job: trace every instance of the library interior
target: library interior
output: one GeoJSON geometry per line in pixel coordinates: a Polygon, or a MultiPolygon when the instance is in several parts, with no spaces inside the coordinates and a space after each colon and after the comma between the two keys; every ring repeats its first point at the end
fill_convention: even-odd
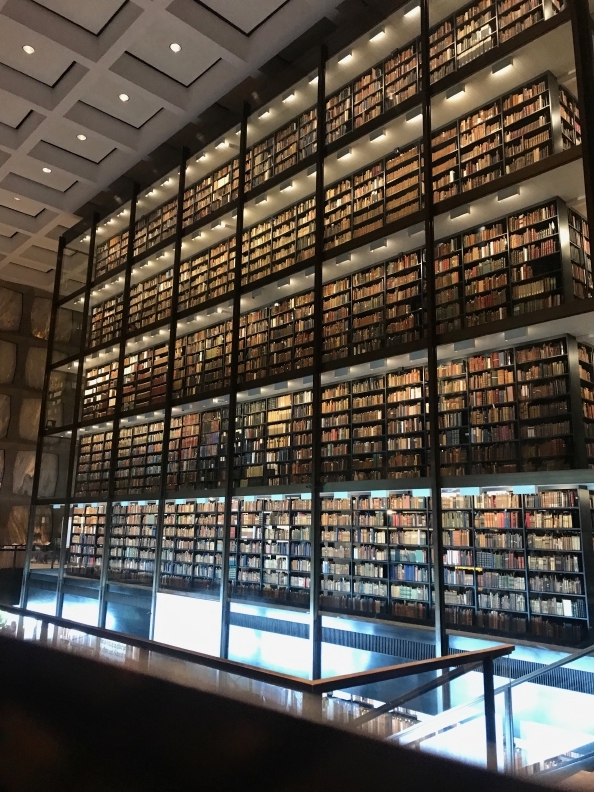
{"type": "MultiPolygon", "coordinates": [[[[264,0],[243,5],[226,0],[82,3],[78,9],[68,0],[24,0],[3,5],[0,119],[0,584],[0,633],[71,652],[101,646],[111,662],[169,652],[178,662],[211,664],[222,674],[252,667],[251,696],[272,673],[313,685],[337,676],[365,675],[323,694],[324,719],[400,745],[494,769],[593,789],[594,422],[593,233],[593,5],[586,0],[384,0],[353,3],[264,0]],[[367,673],[410,663],[420,687],[410,690],[394,676],[367,673]]],[[[306,695],[295,681],[270,696],[270,706],[304,717],[306,695]]]]}

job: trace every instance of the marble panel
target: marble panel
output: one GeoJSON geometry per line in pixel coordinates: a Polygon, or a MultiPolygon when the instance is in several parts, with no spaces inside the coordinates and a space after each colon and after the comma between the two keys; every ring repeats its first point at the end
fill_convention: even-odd
{"type": "Polygon", "coordinates": [[[41,405],[41,399],[26,399],[22,400],[19,419],[19,434],[22,440],[35,441],[39,431],[39,424],[41,405]]]}
{"type": "Polygon", "coordinates": [[[19,330],[22,316],[22,307],[23,297],[22,293],[5,287],[0,287],[0,331],[4,331],[15,332],[19,330]]]}
{"type": "Polygon", "coordinates": [[[6,437],[10,421],[11,405],[11,397],[8,395],[0,394],[0,438],[6,437]]]}
{"type": "Polygon", "coordinates": [[[25,379],[26,385],[30,388],[38,390],[42,390],[43,388],[47,353],[47,349],[42,347],[30,347],[27,354],[25,369],[25,379]]]}
{"type": "Polygon", "coordinates": [[[17,352],[17,345],[7,341],[0,340],[0,385],[12,384],[16,368],[17,352]]]}

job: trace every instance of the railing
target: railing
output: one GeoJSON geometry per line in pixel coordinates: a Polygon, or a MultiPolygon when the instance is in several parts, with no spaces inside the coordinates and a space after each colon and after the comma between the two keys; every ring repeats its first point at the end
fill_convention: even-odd
{"type": "Polygon", "coordinates": [[[323,713],[322,706],[323,696],[332,692],[405,678],[414,675],[432,672],[447,672],[402,696],[349,723],[350,727],[359,728],[366,722],[414,697],[451,681],[471,670],[481,668],[483,672],[485,731],[488,769],[497,769],[496,756],[496,730],[494,688],[494,660],[511,653],[515,647],[505,644],[486,649],[411,662],[322,679],[310,680],[263,669],[234,661],[170,646],[157,642],[97,627],[83,625],[72,621],[14,607],[0,606],[0,611],[5,611],[21,617],[39,620],[46,627],[51,625],[124,644],[207,668],[305,694],[311,697],[307,711],[308,716],[320,721],[323,713]]]}
{"type": "MultiPolygon", "coordinates": [[[[486,735],[493,728],[493,742],[488,738],[487,765],[497,769],[495,711],[490,710],[498,695],[503,694],[502,742],[504,750],[500,768],[506,772],[527,775],[547,774],[553,776],[563,777],[591,765],[593,761],[593,741],[567,750],[560,750],[560,754],[538,762],[523,764],[521,752],[517,750],[515,743],[515,727],[513,703],[513,690],[526,683],[537,681],[555,669],[566,666],[593,653],[592,645],[518,678],[512,680],[494,690],[467,702],[446,710],[432,718],[415,724],[409,728],[393,735],[389,739],[414,748],[422,748],[423,742],[446,732],[469,724],[483,716],[482,712],[489,713],[490,724],[486,716],[486,735]]],[[[352,723],[356,728],[381,714],[402,706],[428,690],[447,684],[473,668],[461,668],[419,687],[396,699],[372,710],[352,723]]]]}

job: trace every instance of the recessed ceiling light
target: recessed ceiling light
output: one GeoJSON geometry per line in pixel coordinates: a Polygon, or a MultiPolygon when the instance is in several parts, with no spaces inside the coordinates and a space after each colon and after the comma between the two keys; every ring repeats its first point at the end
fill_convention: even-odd
{"type": "Polygon", "coordinates": [[[35,50],[31,45],[24,45],[22,48],[25,53],[29,55],[34,54],[35,50]]]}
{"type": "Polygon", "coordinates": [[[45,167],[42,169],[44,173],[50,173],[52,172],[50,168],[46,167],[45,167]]]}
{"type": "Polygon", "coordinates": [[[20,197],[14,196],[14,200],[16,201],[20,201],[21,200],[20,197]]]}
{"type": "Polygon", "coordinates": [[[129,100],[129,96],[127,94],[123,93],[119,95],[119,99],[123,102],[125,102],[129,100]]]}
{"type": "Polygon", "coordinates": [[[175,53],[176,53],[180,52],[182,48],[180,44],[174,42],[170,44],[170,50],[171,50],[175,53]]]}
{"type": "Polygon", "coordinates": [[[87,139],[86,135],[82,134],[78,134],[77,137],[77,139],[81,141],[85,141],[87,139]]]}

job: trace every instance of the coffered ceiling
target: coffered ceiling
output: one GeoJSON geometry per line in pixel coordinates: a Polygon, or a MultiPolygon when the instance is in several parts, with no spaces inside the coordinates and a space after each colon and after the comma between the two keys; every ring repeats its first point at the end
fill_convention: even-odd
{"type": "Polygon", "coordinates": [[[156,149],[239,84],[270,66],[276,55],[325,17],[333,17],[340,0],[0,0],[0,279],[52,288],[58,236],[79,221],[78,211],[156,149]]]}

